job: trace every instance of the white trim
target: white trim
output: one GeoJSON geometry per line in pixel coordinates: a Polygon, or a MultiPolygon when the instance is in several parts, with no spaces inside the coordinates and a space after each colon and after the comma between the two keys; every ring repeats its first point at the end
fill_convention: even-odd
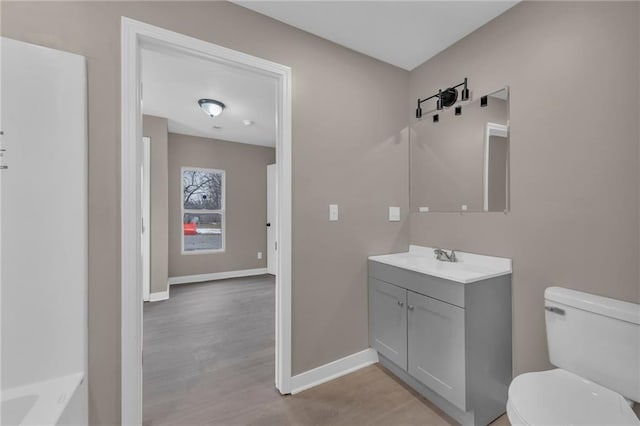
{"type": "Polygon", "coordinates": [[[291,379],[292,395],[324,383],[358,370],[378,362],[378,355],[376,350],[369,348],[329,363],[292,377],[291,379]]]}
{"type": "Polygon", "coordinates": [[[144,231],[142,235],[142,255],[143,259],[142,263],[143,295],[143,301],[150,301],[150,279],[151,271],[150,267],[151,245],[151,228],[150,213],[151,215],[150,198],[151,187],[150,178],[150,137],[143,137],[142,140],[143,157],[142,176],[142,222],[144,225],[144,231]]]}
{"type": "Polygon", "coordinates": [[[277,168],[276,164],[269,164],[266,168],[267,196],[267,216],[266,218],[268,227],[266,233],[267,248],[265,253],[267,261],[267,273],[276,275],[277,271],[277,231],[276,227],[277,207],[277,201],[276,197],[277,189],[277,168]]]}
{"type": "Polygon", "coordinates": [[[168,285],[175,285],[210,281],[233,278],[253,276],[267,274],[267,268],[258,268],[256,269],[252,269],[231,271],[184,276],[172,277],[168,278],[168,285]]]}
{"type": "Polygon", "coordinates": [[[488,212],[489,206],[489,198],[488,200],[489,185],[488,181],[489,177],[489,163],[490,141],[491,136],[508,137],[508,125],[499,124],[490,122],[487,122],[485,131],[484,152],[483,181],[483,210],[488,212]]]}
{"type": "Polygon", "coordinates": [[[181,206],[180,227],[182,228],[185,214],[204,214],[208,213],[213,214],[220,214],[222,226],[221,229],[221,249],[216,249],[196,250],[186,251],[184,245],[185,240],[183,231],[181,231],[181,255],[188,255],[210,254],[219,253],[224,253],[226,248],[226,170],[217,169],[194,167],[184,166],[186,167],[181,167],[180,173],[181,197],[181,206]],[[221,209],[217,210],[205,210],[185,209],[183,196],[184,194],[184,171],[200,171],[205,172],[218,173],[222,175],[221,196],[221,209]]]}
{"type": "Polygon", "coordinates": [[[141,278],[140,203],[140,195],[139,173],[141,158],[138,142],[142,136],[141,125],[141,105],[139,32],[135,27],[123,19],[122,23],[121,46],[121,203],[121,356],[121,424],[126,425],[137,425],[142,423],[142,303],[141,278]]]}
{"type": "Polygon", "coordinates": [[[282,394],[291,393],[291,339],[292,215],[292,68],[128,18],[122,16],[121,28],[121,206],[121,425],[138,425],[142,423],[142,305],[140,240],[140,153],[138,141],[142,136],[141,123],[140,50],[142,45],[177,50],[183,53],[222,64],[274,77],[277,81],[277,112],[276,161],[278,169],[277,197],[278,201],[277,236],[279,254],[276,278],[276,340],[275,385],[282,394]]]}
{"type": "Polygon", "coordinates": [[[167,300],[169,299],[169,288],[168,290],[160,292],[156,292],[150,293],[149,300],[149,302],[153,302],[167,300]]]}

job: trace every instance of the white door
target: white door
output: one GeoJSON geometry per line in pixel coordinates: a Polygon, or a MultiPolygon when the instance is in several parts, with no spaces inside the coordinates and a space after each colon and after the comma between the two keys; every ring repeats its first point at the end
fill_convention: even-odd
{"type": "Polygon", "coordinates": [[[276,225],[277,209],[277,197],[276,193],[277,183],[277,168],[275,164],[267,165],[267,272],[270,274],[276,275],[277,271],[277,243],[276,239],[277,233],[276,225]]]}
{"type": "MultiPolygon", "coordinates": [[[[1,143],[4,150],[1,162],[7,168],[0,171],[1,233],[0,269],[2,297],[1,309],[2,393],[22,385],[55,379],[74,374],[86,374],[87,286],[87,169],[86,62],[82,56],[8,39],[1,38],[1,143]]],[[[62,415],[78,424],[86,424],[87,379],[72,396],[73,416],[68,410],[62,415]]]]}
{"type": "Polygon", "coordinates": [[[143,297],[143,301],[149,301],[150,293],[150,251],[151,247],[150,228],[150,138],[142,137],[142,146],[143,158],[141,172],[141,181],[142,187],[141,198],[142,204],[141,208],[142,216],[142,243],[141,245],[142,257],[143,297]]]}

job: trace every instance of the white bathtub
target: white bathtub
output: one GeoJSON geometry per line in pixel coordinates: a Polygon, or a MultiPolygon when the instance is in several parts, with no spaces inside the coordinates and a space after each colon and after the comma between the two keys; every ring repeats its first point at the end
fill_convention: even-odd
{"type": "Polygon", "coordinates": [[[84,378],[84,373],[77,373],[48,380],[8,389],[2,391],[1,408],[1,422],[2,426],[29,425],[38,426],[56,425],[84,378]]]}

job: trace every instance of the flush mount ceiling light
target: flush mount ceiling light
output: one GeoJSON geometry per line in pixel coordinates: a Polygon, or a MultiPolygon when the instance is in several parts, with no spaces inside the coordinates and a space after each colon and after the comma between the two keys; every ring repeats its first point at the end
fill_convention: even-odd
{"type": "Polygon", "coordinates": [[[449,107],[455,104],[458,99],[458,87],[463,86],[461,93],[460,100],[463,101],[469,100],[469,90],[467,86],[467,77],[464,81],[456,85],[443,90],[441,89],[435,94],[429,97],[417,100],[416,118],[422,118],[422,113],[421,104],[430,99],[436,98],[436,109],[441,110],[445,107],[449,107]]]}
{"type": "Polygon", "coordinates": [[[221,114],[225,107],[223,103],[219,101],[210,99],[198,99],[198,105],[211,117],[215,117],[221,114]]]}

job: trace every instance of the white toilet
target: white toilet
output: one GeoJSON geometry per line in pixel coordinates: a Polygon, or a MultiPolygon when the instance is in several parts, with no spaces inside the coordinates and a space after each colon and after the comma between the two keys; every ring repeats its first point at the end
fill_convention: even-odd
{"type": "Polygon", "coordinates": [[[550,360],[558,369],[540,372],[522,374],[513,380],[508,391],[507,414],[512,425],[640,425],[640,421],[631,408],[633,401],[640,401],[640,305],[558,287],[550,287],[545,290],[545,306],[546,328],[550,360]]]}

